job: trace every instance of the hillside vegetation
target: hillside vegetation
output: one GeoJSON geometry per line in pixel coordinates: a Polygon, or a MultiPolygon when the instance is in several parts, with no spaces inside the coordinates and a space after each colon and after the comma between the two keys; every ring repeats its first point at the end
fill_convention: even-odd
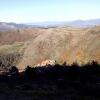
{"type": "Polygon", "coordinates": [[[28,64],[30,65],[34,65],[46,60],[47,59],[56,60],[57,62],[62,64],[65,61],[67,61],[68,64],[72,64],[73,62],[77,62],[79,64],[84,64],[92,60],[96,60],[96,61],[100,62],[100,27],[98,26],[99,27],[89,28],[83,28],[85,29],[77,28],[73,28],[67,27],[57,28],[41,29],[41,30],[45,32],[43,32],[37,36],[37,37],[32,40],[31,41],[30,45],[26,48],[22,59],[18,65],[19,66],[22,68],[28,64]]]}
{"type": "Polygon", "coordinates": [[[1,32],[0,35],[0,54],[5,53],[7,54],[12,53],[14,54],[16,52],[20,54],[21,56],[21,57],[17,64],[15,65],[17,65],[19,69],[24,69],[26,65],[31,65],[33,66],[38,64],[48,59],[52,60],[56,60],[57,63],[61,63],[61,64],[65,61],[69,64],[73,64],[71,63],[76,62],[81,65],[91,61],[94,60],[98,61],[100,64],[100,26],[94,26],[96,27],[84,28],[79,28],[65,27],[47,28],[46,29],[40,28],[32,28],[22,29],[5,32],[1,32]]]}

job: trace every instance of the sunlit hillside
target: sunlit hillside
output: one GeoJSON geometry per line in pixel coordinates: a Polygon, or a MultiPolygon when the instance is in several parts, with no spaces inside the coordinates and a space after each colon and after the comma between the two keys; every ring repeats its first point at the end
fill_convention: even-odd
{"type": "Polygon", "coordinates": [[[5,54],[5,55],[17,53],[18,54],[22,57],[18,58],[18,62],[15,64],[17,65],[19,69],[22,69],[26,67],[24,66],[31,65],[33,66],[39,64],[44,61],[48,59],[51,60],[56,60],[57,63],[61,63],[61,64],[65,61],[69,64],[73,64],[71,63],[76,62],[81,65],[91,61],[94,60],[98,61],[100,64],[100,26],[94,26],[96,27],[86,28],[82,28],[64,27],[46,28],[35,28],[19,29],[0,33],[0,53],[1,55],[5,54]]]}

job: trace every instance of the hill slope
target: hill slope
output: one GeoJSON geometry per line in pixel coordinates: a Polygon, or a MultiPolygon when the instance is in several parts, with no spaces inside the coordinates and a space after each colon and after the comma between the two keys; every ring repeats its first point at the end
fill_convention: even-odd
{"type": "Polygon", "coordinates": [[[18,63],[19,69],[22,69],[26,67],[24,66],[31,65],[35,65],[42,62],[43,61],[47,59],[55,60],[60,63],[64,63],[62,62],[67,61],[67,63],[71,64],[76,61],[77,62],[80,64],[83,64],[89,62],[87,61],[96,60],[99,62],[100,62],[100,26],[96,26],[98,27],[90,28],[73,28],[69,27],[55,28],[43,29],[39,29],[39,33],[34,39],[30,40],[30,44],[27,46],[23,55],[23,58],[21,59],[19,65],[18,63]]]}

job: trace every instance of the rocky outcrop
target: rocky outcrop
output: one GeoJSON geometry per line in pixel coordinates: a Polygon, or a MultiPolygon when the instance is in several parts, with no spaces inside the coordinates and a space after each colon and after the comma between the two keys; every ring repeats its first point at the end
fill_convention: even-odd
{"type": "Polygon", "coordinates": [[[38,67],[47,66],[49,65],[53,66],[57,63],[55,62],[57,61],[48,59],[44,61],[43,61],[40,63],[34,66],[38,67]]]}

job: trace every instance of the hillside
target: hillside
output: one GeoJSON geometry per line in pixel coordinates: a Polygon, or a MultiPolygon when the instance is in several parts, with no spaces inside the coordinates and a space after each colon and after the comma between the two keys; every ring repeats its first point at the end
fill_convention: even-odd
{"type": "MultiPolygon", "coordinates": [[[[99,62],[100,64],[100,26],[94,26],[96,27],[86,28],[80,28],[64,27],[46,28],[32,28],[16,29],[9,31],[0,32],[0,58],[2,63],[3,61],[5,65],[6,62],[1,59],[4,54],[4,57],[5,57],[9,55],[13,55],[10,57],[16,58],[17,62],[16,63],[12,63],[12,65],[17,65],[19,69],[23,69],[28,65],[34,66],[35,65],[47,62],[50,60],[56,60],[57,63],[61,63],[61,64],[65,61],[69,64],[73,64],[71,63],[76,62],[79,64],[84,64],[90,61],[95,60],[99,62]],[[15,53],[21,56],[19,57],[20,56],[16,57],[15,53]]],[[[8,60],[7,63],[9,62],[8,60]]],[[[6,58],[2,58],[4,59],[6,58]]]]}
{"type": "Polygon", "coordinates": [[[22,69],[26,67],[24,66],[31,65],[33,66],[38,64],[47,59],[55,60],[59,63],[64,63],[62,62],[67,61],[68,64],[72,64],[73,62],[77,62],[79,64],[84,64],[88,62],[93,60],[97,60],[100,64],[100,26],[95,26],[97,27],[89,28],[77,28],[65,27],[61,27],[45,29],[39,29],[39,34],[34,39],[30,40],[30,44],[27,46],[25,50],[22,58],[17,66],[19,66],[19,69],[22,69]]]}

